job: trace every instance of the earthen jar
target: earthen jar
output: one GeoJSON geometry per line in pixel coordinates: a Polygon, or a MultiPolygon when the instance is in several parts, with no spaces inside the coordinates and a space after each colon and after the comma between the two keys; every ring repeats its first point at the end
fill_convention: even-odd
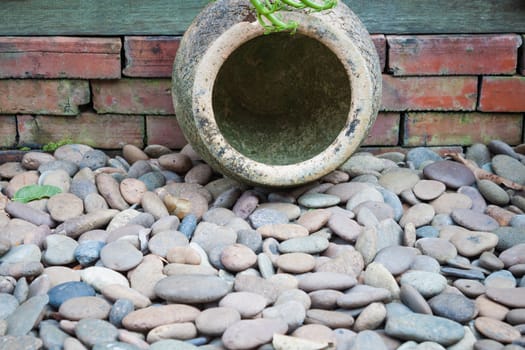
{"type": "Polygon", "coordinates": [[[340,1],[334,9],[320,12],[292,11],[281,11],[283,19],[296,21],[299,25],[295,34],[285,33],[265,34],[265,29],[259,24],[249,0],[217,0],[212,2],[198,15],[185,33],[177,53],[173,73],[173,100],[178,121],[187,139],[198,153],[216,170],[227,176],[249,184],[270,187],[290,187],[314,181],[337,168],[354,153],[366,136],[377,115],[381,97],[381,75],[377,53],[369,35],[360,21],[350,9],[340,1]]]}

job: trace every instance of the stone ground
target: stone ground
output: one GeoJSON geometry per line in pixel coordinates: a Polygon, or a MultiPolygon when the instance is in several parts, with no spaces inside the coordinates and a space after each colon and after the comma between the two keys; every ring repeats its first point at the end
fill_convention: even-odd
{"type": "Polygon", "coordinates": [[[463,156],[445,158],[427,148],[415,148],[406,153],[356,154],[340,168],[316,183],[285,191],[248,187],[215,174],[188,146],[176,153],[162,146],[150,146],[144,151],[127,144],[121,155],[113,157],[84,145],[64,145],[51,154],[28,151],[19,162],[5,162],[0,168],[0,349],[153,349],[427,349],[522,349],[525,344],[525,195],[525,146],[511,147],[499,140],[486,145],[477,144],[468,148],[463,156]],[[11,200],[20,188],[30,184],[55,185],[63,192],[25,204],[11,200]]]}

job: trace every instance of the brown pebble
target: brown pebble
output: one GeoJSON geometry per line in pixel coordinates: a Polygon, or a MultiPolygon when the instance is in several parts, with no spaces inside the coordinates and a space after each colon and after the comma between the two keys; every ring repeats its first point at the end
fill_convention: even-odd
{"type": "Polygon", "coordinates": [[[194,249],[190,247],[174,246],[168,250],[166,258],[171,263],[179,263],[184,264],[199,265],[201,262],[201,257],[199,253],[194,249]]]}
{"type": "Polygon", "coordinates": [[[509,310],[508,308],[502,305],[491,300],[485,295],[481,295],[475,299],[475,303],[479,313],[477,314],[480,316],[485,316],[490,317],[497,320],[504,320],[509,310]]]}
{"type": "Polygon", "coordinates": [[[144,194],[147,190],[146,185],[142,181],[132,178],[126,178],[121,181],[119,186],[121,194],[125,201],[130,204],[139,204],[141,201],[144,194]]]}
{"type": "Polygon", "coordinates": [[[221,257],[221,261],[225,268],[231,271],[237,272],[245,270],[255,264],[257,260],[257,256],[251,249],[246,246],[242,244],[234,244],[226,247],[222,252],[221,257]]]}
{"type": "Polygon", "coordinates": [[[492,339],[505,344],[510,343],[517,339],[521,336],[520,332],[511,326],[498,320],[488,317],[478,317],[475,321],[475,326],[478,331],[482,334],[488,338],[492,339]]]}
{"type": "Polygon", "coordinates": [[[311,233],[319,230],[327,223],[330,218],[332,214],[329,210],[323,209],[317,209],[308,211],[302,215],[297,219],[297,224],[305,227],[311,233]]]}
{"type": "Polygon", "coordinates": [[[68,219],[76,217],[83,214],[84,209],[84,205],[82,200],[73,194],[69,193],[60,193],[53,196],[48,200],[47,204],[47,208],[52,218],[57,221],[62,222],[68,219]]]}
{"type": "Polygon", "coordinates": [[[129,206],[120,193],[119,184],[111,175],[103,173],[96,176],[96,184],[99,192],[104,198],[108,204],[110,208],[114,209],[123,210],[129,208],[129,206]]]}
{"type": "Polygon", "coordinates": [[[158,160],[161,167],[167,170],[169,170],[179,174],[185,174],[191,169],[193,165],[191,159],[187,155],[180,153],[172,153],[165,155],[161,156],[158,160]]]}
{"type": "Polygon", "coordinates": [[[185,183],[195,183],[201,185],[206,185],[211,179],[213,175],[213,169],[209,165],[205,163],[201,163],[196,165],[187,172],[184,178],[185,183]]]}
{"type": "Polygon", "coordinates": [[[315,266],[315,259],[312,255],[304,253],[289,253],[278,256],[276,263],[277,265],[283,271],[296,274],[308,272],[312,270],[315,266]]]}
{"type": "Polygon", "coordinates": [[[131,164],[139,160],[148,160],[149,158],[147,154],[139,148],[136,146],[130,144],[126,144],[122,149],[123,157],[131,164]]]}
{"type": "Polygon", "coordinates": [[[39,176],[37,171],[28,171],[23,173],[16,175],[11,179],[5,189],[5,193],[9,198],[13,198],[13,197],[18,190],[24,186],[37,184],[39,176]]]}

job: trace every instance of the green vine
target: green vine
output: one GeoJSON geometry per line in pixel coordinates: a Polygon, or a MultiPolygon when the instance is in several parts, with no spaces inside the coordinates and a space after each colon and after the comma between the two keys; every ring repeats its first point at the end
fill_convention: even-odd
{"type": "Polygon", "coordinates": [[[284,22],[277,12],[285,8],[306,9],[313,11],[321,11],[331,9],[337,4],[337,0],[324,0],[320,3],[309,0],[250,0],[257,13],[257,18],[260,24],[264,27],[266,34],[274,32],[289,31],[294,34],[299,24],[294,21],[284,22]]]}

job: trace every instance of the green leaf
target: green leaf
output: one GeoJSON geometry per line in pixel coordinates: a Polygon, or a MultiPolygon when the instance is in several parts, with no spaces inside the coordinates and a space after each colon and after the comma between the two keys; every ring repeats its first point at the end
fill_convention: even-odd
{"type": "Polygon", "coordinates": [[[17,191],[12,199],[14,201],[25,203],[35,200],[44,198],[48,198],[52,196],[62,192],[60,188],[50,185],[28,185],[21,188],[17,191]]]}

